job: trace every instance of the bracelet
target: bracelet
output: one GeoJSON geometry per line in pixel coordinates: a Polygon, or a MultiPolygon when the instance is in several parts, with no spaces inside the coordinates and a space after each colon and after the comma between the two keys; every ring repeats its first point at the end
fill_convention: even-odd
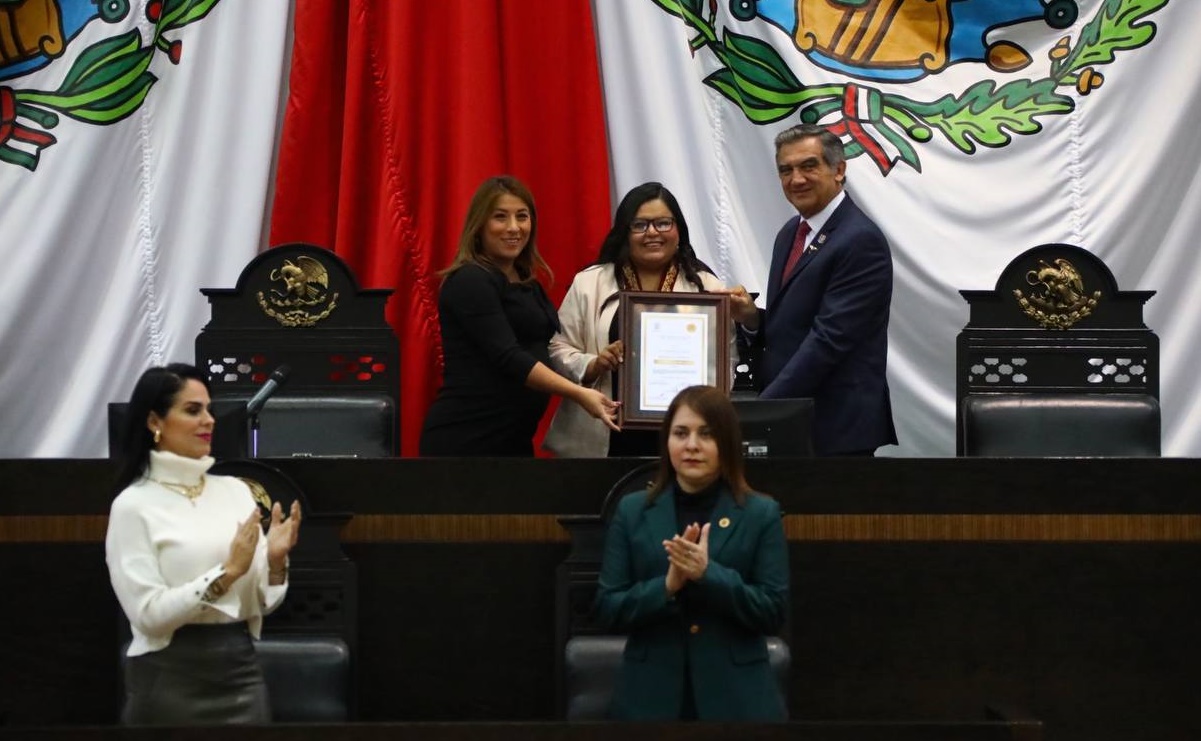
{"type": "Polygon", "coordinates": [[[285,565],[282,569],[276,570],[269,570],[269,581],[275,580],[286,581],[288,573],[288,567],[285,565]]]}
{"type": "Polygon", "coordinates": [[[226,574],[223,573],[211,582],[202,596],[202,600],[210,603],[222,597],[227,591],[228,587],[222,584],[221,581],[226,574]]]}

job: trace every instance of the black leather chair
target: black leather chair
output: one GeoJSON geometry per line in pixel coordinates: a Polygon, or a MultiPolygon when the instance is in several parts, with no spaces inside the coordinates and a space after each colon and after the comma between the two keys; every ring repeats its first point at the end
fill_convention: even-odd
{"type": "Polygon", "coordinates": [[[1161,448],[1160,408],[1157,400],[1148,394],[1006,393],[1002,394],[970,394],[961,401],[961,448],[966,456],[1017,457],[1083,457],[1098,456],[1159,457],[1161,448]]]}
{"type": "Polygon", "coordinates": [[[351,717],[351,652],[344,638],[327,635],[276,635],[266,634],[255,645],[270,696],[273,719],[277,722],[315,722],[322,723],[345,722],[351,717]]]}
{"type": "Polygon", "coordinates": [[[258,457],[318,456],[391,457],[396,447],[393,434],[396,424],[396,415],[392,398],[382,394],[348,395],[319,395],[293,396],[280,394],[267,402],[259,416],[258,457]]]}
{"type": "MultiPolygon", "coordinates": [[[[556,588],[558,644],[562,647],[558,661],[559,685],[559,704],[563,717],[570,721],[602,720],[606,718],[626,642],[626,636],[602,633],[592,624],[591,611],[603,549],[604,531],[622,497],[629,493],[647,488],[659,464],[656,459],[639,465],[616,482],[605,497],[600,516],[559,518],[572,537],[572,552],[558,570],[556,588]]],[[[777,679],[782,697],[787,698],[791,656],[789,646],[784,637],[767,638],[769,662],[777,679]]]]}
{"type": "MultiPolygon", "coordinates": [[[[607,715],[627,639],[625,635],[582,635],[569,639],[565,649],[565,669],[566,721],[604,720],[607,715]]],[[[781,637],[769,637],[767,641],[768,657],[782,697],[787,697],[791,656],[788,644],[781,637]]]]}

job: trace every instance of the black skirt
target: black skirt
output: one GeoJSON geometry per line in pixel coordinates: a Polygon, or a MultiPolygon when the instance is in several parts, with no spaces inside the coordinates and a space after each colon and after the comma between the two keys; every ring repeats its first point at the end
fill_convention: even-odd
{"type": "Polygon", "coordinates": [[[186,625],[175,632],[169,645],[162,650],[124,659],[125,696],[122,723],[126,725],[188,725],[269,723],[271,719],[269,698],[253,644],[245,622],[219,625],[186,625]]]}

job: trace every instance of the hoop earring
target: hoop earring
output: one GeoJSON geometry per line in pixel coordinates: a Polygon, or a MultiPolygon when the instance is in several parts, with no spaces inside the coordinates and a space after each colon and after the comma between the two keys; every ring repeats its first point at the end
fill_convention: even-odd
{"type": "Polygon", "coordinates": [[[159,444],[161,441],[161,429],[154,429],[153,441],[155,445],[159,444]]]}

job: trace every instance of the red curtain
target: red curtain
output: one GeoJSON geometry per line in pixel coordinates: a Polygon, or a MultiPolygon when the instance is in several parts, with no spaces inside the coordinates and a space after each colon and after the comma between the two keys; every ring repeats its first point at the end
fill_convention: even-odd
{"type": "Polygon", "coordinates": [[[559,302],[576,271],[593,259],[610,222],[608,162],[597,57],[588,0],[441,0],[437,1],[298,0],[289,97],[282,136],[271,231],[271,244],[302,241],[329,247],[350,264],[363,287],[395,289],[386,313],[401,342],[401,451],[415,456],[423,417],[439,385],[441,357],[437,316],[438,271],[450,263],[470,197],[483,178],[504,172],[529,184],[538,204],[538,247],[556,274],[550,297],[559,302]]]}

